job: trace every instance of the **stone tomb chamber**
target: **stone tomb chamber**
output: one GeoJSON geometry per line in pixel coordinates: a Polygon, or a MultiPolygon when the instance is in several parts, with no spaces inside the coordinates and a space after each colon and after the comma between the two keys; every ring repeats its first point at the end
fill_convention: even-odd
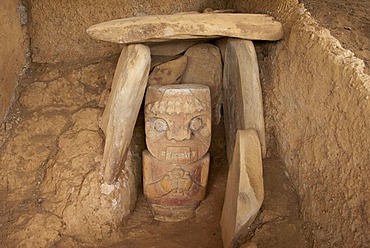
{"type": "Polygon", "coordinates": [[[369,174],[366,169],[370,159],[370,155],[364,147],[370,146],[369,75],[364,73],[364,64],[314,21],[308,12],[296,1],[215,1],[193,0],[187,3],[178,1],[109,1],[102,3],[79,1],[53,2],[32,0],[21,2],[5,0],[0,6],[4,14],[0,16],[0,70],[0,115],[2,123],[0,133],[0,238],[4,247],[265,247],[365,247],[369,242],[369,174]]]}
{"type": "Polygon", "coordinates": [[[211,140],[211,113],[213,113],[213,124],[219,124],[221,117],[221,104],[225,113],[225,128],[227,152],[229,167],[225,199],[222,210],[221,229],[224,247],[235,247],[243,233],[251,225],[258,213],[264,198],[262,163],[262,156],[266,155],[265,135],[261,89],[257,58],[253,44],[249,39],[265,40],[277,40],[283,37],[282,25],[267,15],[210,12],[206,13],[182,13],[171,15],[136,17],[111,21],[91,26],[87,31],[92,37],[101,40],[126,44],[123,48],[115,73],[109,98],[101,124],[106,136],[102,165],[104,172],[105,184],[113,185],[122,173],[122,162],[126,159],[140,105],[144,101],[145,130],[147,150],[142,152],[143,190],[151,208],[155,221],[176,222],[194,218],[199,204],[205,198],[210,164],[210,155],[208,151],[211,140]],[[218,37],[225,38],[213,41],[216,45],[204,42],[218,37]],[[167,56],[167,61],[160,61],[159,56],[167,56]],[[157,55],[149,56],[152,49],[157,55]],[[149,64],[153,69],[149,71],[149,64]]]}

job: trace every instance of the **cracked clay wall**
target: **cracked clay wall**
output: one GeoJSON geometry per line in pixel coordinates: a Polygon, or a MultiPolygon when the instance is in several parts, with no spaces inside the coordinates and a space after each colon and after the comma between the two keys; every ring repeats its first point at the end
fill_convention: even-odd
{"type": "Polygon", "coordinates": [[[302,215],[307,225],[307,235],[312,235],[316,242],[315,247],[366,247],[370,242],[369,230],[370,216],[370,175],[367,170],[370,163],[370,76],[364,73],[364,63],[347,50],[343,49],[338,41],[330,35],[329,31],[319,26],[298,2],[293,0],[257,1],[253,0],[249,1],[235,0],[228,6],[243,12],[269,13],[284,23],[285,38],[277,43],[258,43],[261,76],[263,88],[265,118],[270,154],[274,149],[283,161],[299,195],[302,215]]]}
{"type": "Polygon", "coordinates": [[[0,76],[0,123],[3,122],[11,104],[18,79],[22,69],[25,59],[25,35],[21,23],[21,19],[19,11],[21,7],[18,1],[8,0],[2,0],[0,3],[0,76]]]}
{"type": "Polygon", "coordinates": [[[222,9],[224,5],[224,1],[210,0],[192,0],[188,1],[176,0],[169,1],[163,0],[156,1],[134,0],[109,0],[105,1],[83,0],[50,1],[46,0],[30,0],[31,4],[30,13],[32,20],[30,27],[30,35],[32,38],[31,49],[33,62],[42,63],[71,62],[76,61],[96,59],[102,57],[107,57],[120,52],[119,45],[106,42],[102,42],[94,40],[87,35],[85,31],[91,25],[110,20],[148,14],[170,14],[178,12],[191,11],[202,11],[207,8],[222,9]]]}

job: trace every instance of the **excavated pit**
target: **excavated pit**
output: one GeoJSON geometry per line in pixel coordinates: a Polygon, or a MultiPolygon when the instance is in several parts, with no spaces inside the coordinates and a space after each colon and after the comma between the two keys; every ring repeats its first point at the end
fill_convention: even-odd
{"type": "MultiPolygon", "coordinates": [[[[370,177],[367,168],[370,162],[370,155],[366,147],[370,147],[370,78],[364,71],[364,64],[314,21],[295,0],[218,2],[194,0],[191,4],[165,1],[154,4],[144,1],[129,1],[120,9],[117,1],[110,0],[102,4],[71,1],[65,6],[47,1],[26,1],[22,6],[7,0],[2,3],[6,12],[4,30],[1,41],[13,38],[7,47],[0,47],[0,55],[3,74],[0,84],[1,115],[5,114],[12,97],[13,105],[0,129],[0,239],[5,247],[222,247],[219,223],[227,175],[227,165],[223,127],[214,125],[211,155],[210,180],[206,198],[198,209],[196,218],[181,223],[165,223],[154,221],[142,193],[141,184],[128,186],[138,188],[138,198],[134,211],[117,225],[111,222],[113,217],[128,214],[118,212],[116,198],[101,193],[100,161],[104,145],[104,136],[98,126],[117,61],[118,46],[89,39],[84,30],[90,25],[106,20],[143,14],[166,14],[194,10],[231,8],[248,13],[269,13],[283,23],[286,37],[281,41],[272,43],[256,42],[263,92],[268,154],[270,158],[263,160],[265,191],[265,198],[261,211],[251,228],[240,241],[243,247],[365,247],[369,244],[370,200],[370,177]],[[31,38],[30,51],[32,63],[12,94],[16,75],[20,74],[25,57],[30,55],[22,51],[27,45],[27,38],[31,38]]],[[[142,115],[136,125],[131,151],[131,163],[140,164],[141,150],[145,148],[142,115]]],[[[366,47],[360,53],[363,59],[368,58],[366,47]]],[[[122,200],[128,204],[131,199],[122,200]]]]}

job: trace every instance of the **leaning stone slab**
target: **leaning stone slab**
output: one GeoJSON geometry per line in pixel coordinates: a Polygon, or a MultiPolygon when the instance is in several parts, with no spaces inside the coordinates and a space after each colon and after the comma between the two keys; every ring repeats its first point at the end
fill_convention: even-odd
{"type": "Polygon", "coordinates": [[[253,222],[262,204],[264,197],[263,174],[262,167],[261,148],[258,135],[256,131],[252,129],[246,130],[239,130],[236,135],[236,139],[233,157],[229,170],[222,214],[220,222],[223,242],[225,248],[234,247],[234,244],[240,236],[253,222]]]}
{"type": "Polygon", "coordinates": [[[219,124],[221,116],[222,92],[222,66],[221,55],[219,50],[217,46],[207,43],[201,43],[193,46],[187,50],[185,54],[188,58],[188,64],[181,80],[181,83],[188,84],[194,83],[195,84],[202,84],[206,85],[210,88],[211,92],[212,116],[212,120],[214,124],[219,124]]]}
{"type": "Polygon", "coordinates": [[[204,13],[202,14],[157,15],[149,16],[135,17],[110,21],[94,25],[87,29],[87,33],[94,38],[100,40],[118,43],[136,43],[159,42],[175,40],[194,39],[204,38],[231,37],[254,40],[280,40],[283,36],[283,31],[282,24],[274,19],[270,16],[262,14],[246,14],[224,13],[204,13]]]}
{"type": "Polygon", "coordinates": [[[266,154],[265,132],[263,111],[262,94],[259,75],[258,63],[255,50],[252,41],[228,38],[226,44],[223,79],[224,101],[224,111],[225,117],[224,121],[227,147],[227,156],[230,164],[233,153],[233,149],[235,142],[235,138],[237,130],[243,130],[251,128],[255,129],[259,135],[263,158],[266,154]]]}
{"type": "Polygon", "coordinates": [[[112,90],[102,118],[101,127],[105,134],[106,138],[102,162],[104,168],[104,181],[111,185],[115,180],[121,164],[128,151],[136,121],[143,98],[148,79],[150,64],[150,51],[147,46],[139,44],[124,46],[121,53],[115,73],[112,85],[112,90]]]}
{"type": "Polygon", "coordinates": [[[187,56],[183,56],[179,58],[159,65],[155,66],[152,72],[150,73],[149,78],[148,84],[150,85],[159,84],[161,85],[176,84],[180,83],[181,78],[183,74],[187,64],[187,56]]]}

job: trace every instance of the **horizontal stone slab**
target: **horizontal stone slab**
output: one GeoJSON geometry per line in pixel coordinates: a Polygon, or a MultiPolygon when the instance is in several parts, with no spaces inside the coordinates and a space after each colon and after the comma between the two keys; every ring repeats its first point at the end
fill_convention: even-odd
{"type": "Polygon", "coordinates": [[[282,24],[274,19],[270,16],[262,14],[210,13],[194,14],[184,13],[186,14],[168,15],[159,15],[135,17],[110,21],[94,25],[87,29],[87,33],[95,39],[117,43],[142,43],[161,42],[175,40],[206,38],[229,37],[239,38],[253,40],[280,40],[283,36],[283,31],[282,24]]]}

